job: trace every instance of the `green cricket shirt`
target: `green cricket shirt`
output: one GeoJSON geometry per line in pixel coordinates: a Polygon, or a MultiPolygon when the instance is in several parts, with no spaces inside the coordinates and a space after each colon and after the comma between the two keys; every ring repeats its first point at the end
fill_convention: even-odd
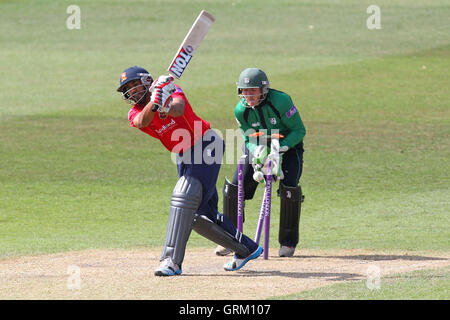
{"type": "Polygon", "coordinates": [[[280,140],[280,146],[287,146],[291,148],[295,146],[301,142],[306,134],[306,130],[300,115],[297,109],[293,103],[289,95],[283,92],[273,89],[269,89],[266,99],[263,103],[256,107],[250,108],[245,106],[241,99],[235,107],[235,115],[244,138],[245,145],[252,154],[257,145],[254,139],[250,139],[249,134],[267,129],[267,134],[278,133],[282,134],[284,138],[280,140]]]}

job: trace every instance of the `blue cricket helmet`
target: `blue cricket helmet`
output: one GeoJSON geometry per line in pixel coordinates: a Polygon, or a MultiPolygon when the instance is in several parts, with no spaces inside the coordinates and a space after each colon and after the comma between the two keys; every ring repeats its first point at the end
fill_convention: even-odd
{"type": "Polygon", "coordinates": [[[122,92],[123,93],[124,86],[129,82],[134,80],[138,80],[140,79],[144,85],[150,85],[153,81],[153,79],[151,75],[148,71],[141,67],[135,66],[128,68],[122,72],[120,79],[120,85],[117,90],[118,92],[122,92]]]}

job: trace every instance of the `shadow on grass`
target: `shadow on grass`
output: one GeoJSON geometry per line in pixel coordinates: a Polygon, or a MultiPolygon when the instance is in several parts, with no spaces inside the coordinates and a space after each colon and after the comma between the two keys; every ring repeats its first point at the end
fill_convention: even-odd
{"type": "Polygon", "coordinates": [[[448,258],[432,257],[412,255],[413,256],[405,255],[382,255],[377,254],[373,255],[354,255],[332,256],[306,256],[308,255],[302,256],[294,256],[287,259],[312,259],[316,258],[325,259],[338,259],[351,260],[374,261],[390,261],[394,260],[417,261],[439,261],[448,260],[448,258]]]}
{"type": "Polygon", "coordinates": [[[232,272],[226,275],[222,274],[183,274],[183,276],[208,277],[222,277],[226,276],[237,277],[283,277],[301,279],[316,278],[326,278],[327,281],[341,281],[360,280],[365,276],[360,274],[350,273],[339,273],[317,272],[293,272],[291,271],[285,272],[277,270],[260,271],[248,270],[244,270],[240,271],[232,272]]]}

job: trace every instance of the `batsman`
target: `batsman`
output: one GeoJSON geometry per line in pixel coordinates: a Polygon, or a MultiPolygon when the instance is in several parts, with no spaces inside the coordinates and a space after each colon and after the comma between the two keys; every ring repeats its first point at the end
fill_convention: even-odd
{"type": "MultiPolygon", "coordinates": [[[[165,148],[176,154],[179,179],[175,186],[171,197],[166,236],[160,265],[155,271],[155,276],[173,276],[182,274],[182,265],[188,240],[192,230],[235,253],[233,259],[223,267],[227,271],[239,270],[249,261],[258,257],[262,252],[262,248],[249,238],[238,231],[230,220],[218,211],[218,197],[216,186],[224,149],[224,143],[220,136],[210,127],[210,123],[202,119],[195,114],[182,89],[174,83],[174,77],[163,75],[154,80],[146,70],[137,66],[126,69],[121,75],[118,91],[122,93],[122,97],[133,106],[128,113],[130,125],[161,141],[165,148]]],[[[145,171],[152,170],[151,163],[141,159],[136,168],[145,171]]]]}
{"type": "MultiPolygon", "coordinates": [[[[241,72],[237,84],[237,92],[240,99],[235,108],[235,115],[244,139],[243,152],[247,155],[243,170],[244,200],[249,200],[253,198],[259,183],[256,180],[255,170],[266,163],[267,158],[271,156],[270,144],[268,145],[250,137],[252,133],[260,132],[270,137],[274,132],[285,138],[279,140],[279,151],[278,162],[274,165],[279,168],[278,172],[280,181],[278,193],[280,197],[279,257],[290,257],[294,255],[295,249],[299,241],[299,226],[301,206],[303,199],[302,191],[299,184],[303,166],[303,141],[306,131],[297,107],[293,103],[289,95],[283,92],[270,88],[269,81],[264,71],[257,68],[247,68],[241,72]]],[[[225,179],[223,190],[223,213],[237,226],[238,176],[237,168],[231,182],[225,179]]],[[[227,255],[231,251],[219,245],[214,252],[218,255],[227,255]]]]}

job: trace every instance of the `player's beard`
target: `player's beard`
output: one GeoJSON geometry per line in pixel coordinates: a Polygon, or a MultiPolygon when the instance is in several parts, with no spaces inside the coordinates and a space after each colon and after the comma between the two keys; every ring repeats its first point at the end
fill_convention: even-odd
{"type": "Polygon", "coordinates": [[[146,105],[150,99],[151,92],[150,94],[149,89],[150,88],[141,84],[140,84],[130,89],[129,89],[122,94],[123,99],[132,105],[138,104],[142,105],[146,105]],[[135,92],[131,95],[129,93],[133,91],[135,92]],[[141,90],[136,90],[136,89],[140,89],[141,90]]]}
{"type": "Polygon", "coordinates": [[[146,90],[148,89],[137,92],[133,97],[130,98],[136,103],[134,104],[146,105],[148,100],[149,100],[149,96],[150,94],[148,90],[146,90]]]}

